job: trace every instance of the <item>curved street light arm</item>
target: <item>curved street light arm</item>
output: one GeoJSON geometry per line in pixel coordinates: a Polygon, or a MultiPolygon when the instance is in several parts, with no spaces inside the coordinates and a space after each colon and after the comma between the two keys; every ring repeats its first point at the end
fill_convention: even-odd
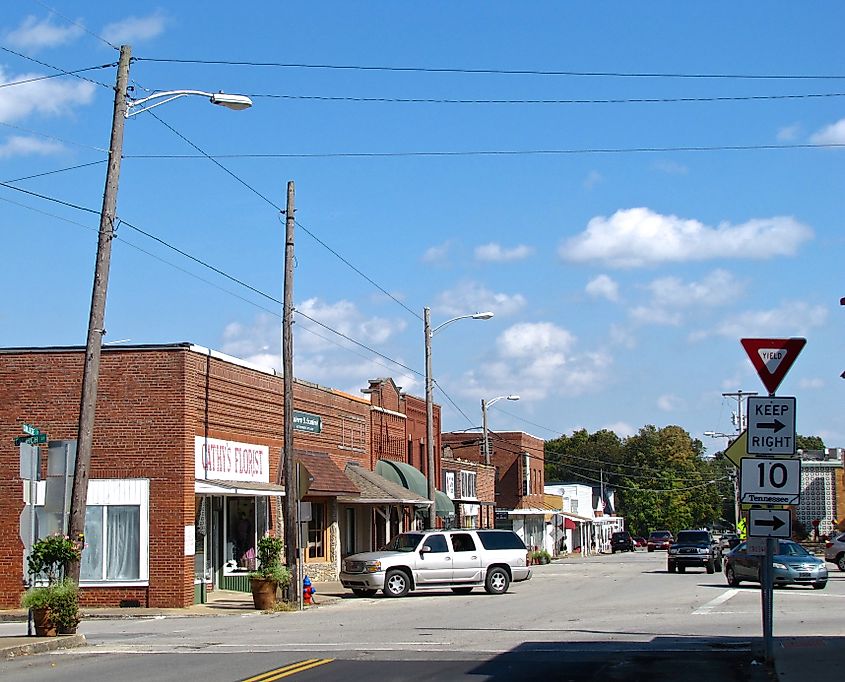
{"type": "Polygon", "coordinates": [[[248,108],[253,105],[251,99],[244,95],[221,93],[213,93],[196,90],[169,90],[155,93],[147,97],[137,100],[129,101],[124,116],[128,118],[133,115],[146,111],[179,98],[187,96],[201,96],[209,98],[209,102],[236,110],[240,110],[248,108]],[[161,100],[147,106],[142,105],[155,100],[161,100]]]}
{"type": "Polygon", "coordinates": [[[495,315],[491,312],[475,312],[477,313],[463,315],[452,318],[442,323],[430,331],[432,337],[441,329],[451,323],[459,320],[472,318],[473,319],[486,320],[491,318],[495,315]]]}

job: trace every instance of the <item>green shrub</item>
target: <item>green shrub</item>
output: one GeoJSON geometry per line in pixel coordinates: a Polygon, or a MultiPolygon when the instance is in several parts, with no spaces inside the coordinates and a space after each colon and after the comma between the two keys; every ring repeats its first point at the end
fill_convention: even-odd
{"type": "Polygon", "coordinates": [[[289,569],[280,562],[283,548],[283,539],[267,535],[258,542],[258,568],[248,576],[252,579],[273,581],[280,586],[286,586],[290,583],[291,575],[289,569]]]}
{"type": "Polygon", "coordinates": [[[47,609],[50,621],[61,630],[71,630],[77,626],[80,621],[78,602],[78,589],[76,583],[69,579],[65,579],[43,587],[32,587],[25,592],[21,599],[21,607],[29,609],[47,609]]]}

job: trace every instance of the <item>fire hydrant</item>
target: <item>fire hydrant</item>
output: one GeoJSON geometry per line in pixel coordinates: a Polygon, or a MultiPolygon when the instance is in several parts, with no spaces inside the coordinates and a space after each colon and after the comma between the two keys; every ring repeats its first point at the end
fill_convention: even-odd
{"type": "Polygon", "coordinates": [[[305,605],[310,605],[314,603],[313,596],[316,592],[315,588],[312,585],[310,578],[306,575],[303,581],[303,601],[305,605]]]}

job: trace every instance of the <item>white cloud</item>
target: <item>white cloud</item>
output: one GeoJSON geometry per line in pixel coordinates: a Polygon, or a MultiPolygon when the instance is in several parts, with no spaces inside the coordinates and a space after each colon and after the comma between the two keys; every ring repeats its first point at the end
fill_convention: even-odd
{"type": "Polygon", "coordinates": [[[445,291],[439,294],[433,307],[440,314],[451,317],[478,312],[491,311],[498,315],[512,315],[525,306],[527,300],[520,294],[509,294],[493,292],[477,282],[464,281],[453,289],[445,291]]]}
{"type": "Polygon", "coordinates": [[[520,245],[507,249],[496,243],[489,243],[475,248],[475,258],[480,261],[493,262],[506,262],[525,259],[533,253],[533,249],[525,245],[520,245]]]}
{"type": "Polygon", "coordinates": [[[688,172],[688,167],[675,161],[669,160],[657,160],[652,165],[653,168],[661,172],[671,175],[686,175],[688,172]]]}
{"type": "Polygon", "coordinates": [[[613,432],[621,438],[629,437],[637,434],[639,430],[624,422],[615,422],[606,425],[600,428],[613,432]]]}
{"type": "Polygon", "coordinates": [[[433,264],[441,264],[445,262],[448,256],[449,251],[451,247],[451,241],[447,241],[442,244],[430,247],[424,252],[421,258],[422,262],[433,264]]]}
{"type": "Polygon", "coordinates": [[[782,141],[791,141],[796,139],[801,132],[801,125],[796,123],[791,125],[780,128],[777,133],[777,140],[782,141]]]}
{"type": "Polygon", "coordinates": [[[812,135],[810,139],[813,144],[845,144],[845,118],[838,121],[823,128],[812,135]]]}
{"type": "Polygon", "coordinates": [[[54,141],[41,140],[37,138],[20,136],[13,136],[0,145],[0,158],[8,158],[18,156],[40,155],[44,156],[57,154],[63,152],[66,148],[61,144],[54,141]]]}
{"type": "Polygon", "coordinates": [[[583,183],[583,185],[587,190],[591,190],[597,185],[604,181],[603,177],[598,171],[592,170],[588,174],[583,183]]]}
{"type": "MultiPolygon", "coordinates": [[[[76,79],[66,80],[51,79],[11,86],[3,89],[3,95],[0,99],[0,122],[7,123],[24,118],[33,113],[56,116],[68,114],[76,107],[89,104],[94,98],[94,84],[76,79]]],[[[8,75],[0,66],[0,84],[20,81],[40,76],[43,74],[31,73],[8,75]]]]}
{"type": "Polygon", "coordinates": [[[685,404],[684,400],[676,395],[669,394],[665,394],[658,397],[657,402],[657,406],[660,410],[669,412],[676,411],[683,408],[685,404]]]}
{"type": "Polygon", "coordinates": [[[606,275],[602,274],[589,281],[585,288],[587,294],[595,298],[603,298],[615,302],[619,301],[619,288],[617,283],[613,279],[606,275]]]}
{"type": "Polygon", "coordinates": [[[681,325],[682,320],[682,315],[678,312],[669,311],[663,308],[655,306],[636,306],[630,310],[629,315],[633,320],[642,324],[651,324],[673,326],[681,325]]]}
{"type": "Polygon", "coordinates": [[[760,259],[794,254],[800,244],[813,236],[810,228],[787,216],[751,220],[738,225],[723,223],[714,228],[695,220],[683,219],[673,215],[665,216],[646,208],[619,210],[610,217],[598,216],[590,220],[585,231],[561,244],[559,254],[562,259],[579,262],[602,262],[611,267],[638,267],[668,262],[682,262],[721,258],[737,258],[760,259]]]}
{"type": "Polygon", "coordinates": [[[37,50],[62,45],[72,42],[81,36],[85,30],[79,25],[59,25],[52,23],[50,16],[39,20],[36,16],[29,15],[18,28],[8,32],[5,37],[7,43],[14,47],[29,50],[37,50]]]}
{"type": "Polygon", "coordinates": [[[105,39],[116,45],[137,43],[157,37],[163,32],[168,22],[167,16],[160,10],[146,17],[138,17],[132,16],[117,22],[111,23],[102,28],[101,33],[105,39]]]}
{"type": "Polygon", "coordinates": [[[684,282],[678,277],[666,277],[653,280],[647,287],[652,293],[654,303],[659,306],[678,308],[696,306],[706,306],[710,307],[723,305],[732,301],[741,293],[743,285],[735,279],[731,273],[720,269],[710,273],[698,282],[684,282]]]}
{"type": "Polygon", "coordinates": [[[743,338],[778,338],[782,336],[806,336],[811,329],[822,326],[826,322],[828,311],[822,306],[809,304],[802,302],[785,302],[778,308],[756,311],[747,311],[729,317],[709,330],[702,330],[690,335],[690,340],[697,341],[715,335],[738,339],[743,338]]]}
{"type": "MultiPolygon", "coordinates": [[[[397,384],[407,388],[416,387],[418,380],[398,374],[399,368],[353,344],[301,316],[295,316],[294,333],[295,360],[294,370],[297,377],[356,394],[367,385],[368,379],[380,376],[393,376],[397,384]]],[[[366,345],[374,346],[385,342],[405,327],[404,321],[395,321],[378,318],[365,318],[352,303],[341,301],[330,304],[313,298],[296,305],[296,310],[366,345]]],[[[256,364],[281,369],[281,319],[269,314],[260,314],[249,324],[234,322],[227,325],[223,332],[222,351],[256,364]]]]}
{"type": "Polygon", "coordinates": [[[803,378],[799,380],[799,388],[804,389],[815,390],[819,389],[824,388],[825,382],[820,378],[803,378]]]}

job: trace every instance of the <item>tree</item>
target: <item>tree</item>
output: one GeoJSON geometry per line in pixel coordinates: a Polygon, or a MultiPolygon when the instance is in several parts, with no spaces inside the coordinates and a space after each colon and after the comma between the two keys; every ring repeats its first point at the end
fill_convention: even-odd
{"type": "Polygon", "coordinates": [[[825,445],[821,437],[817,436],[804,436],[797,433],[795,438],[796,444],[796,448],[804,451],[813,450],[826,450],[825,445]]]}

